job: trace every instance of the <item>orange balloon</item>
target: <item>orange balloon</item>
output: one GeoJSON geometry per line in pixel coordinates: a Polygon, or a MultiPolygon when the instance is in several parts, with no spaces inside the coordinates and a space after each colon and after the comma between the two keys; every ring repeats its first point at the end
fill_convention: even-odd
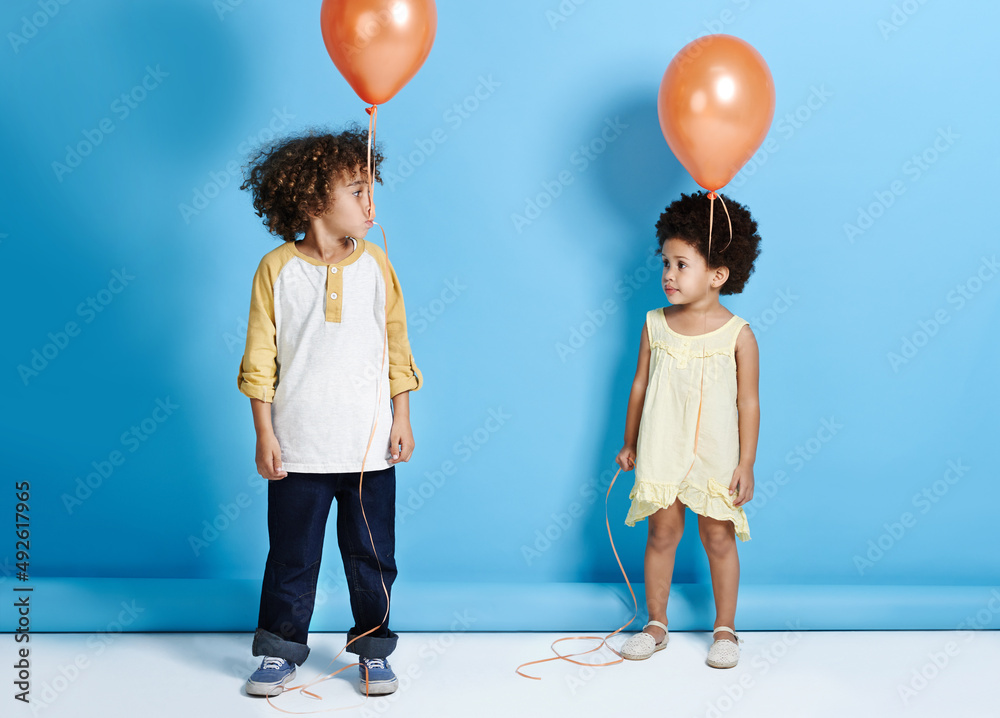
{"type": "Polygon", "coordinates": [[[700,186],[711,191],[724,187],[751,157],[766,137],[774,115],[775,91],[770,70],[757,50],[742,39],[727,34],[714,34],[699,38],[686,45],[671,61],[663,76],[658,93],[658,113],[661,129],[673,153],[700,186]]]}
{"type": "Polygon", "coordinates": [[[434,0],[323,0],[321,8],[321,30],[328,53],[339,71],[364,102],[375,105],[388,101],[417,73],[430,52],[436,32],[437,16],[434,0]]]}

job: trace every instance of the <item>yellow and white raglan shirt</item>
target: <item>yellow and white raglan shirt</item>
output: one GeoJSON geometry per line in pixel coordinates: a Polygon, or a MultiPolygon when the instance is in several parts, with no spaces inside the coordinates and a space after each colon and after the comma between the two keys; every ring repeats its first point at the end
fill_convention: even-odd
{"type": "Polygon", "coordinates": [[[407,335],[404,302],[398,279],[383,250],[373,243],[354,239],[354,252],[337,264],[327,264],[304,254],[290,240],[263,256],[253,279],[246,345],[238,376],[238,388],[244,395],[271,403],[272,425],[281,450],[282,468],[289,472],[322,473],[360,472],[375,419],[380,373],[383,382],[376,429],[364,466],[365,471],[388,469],[392,397],[404,391],[420,389],[422,376],[413,359],[407,335]],[[381,358],[388,343],[384,368],[381,358]]]}

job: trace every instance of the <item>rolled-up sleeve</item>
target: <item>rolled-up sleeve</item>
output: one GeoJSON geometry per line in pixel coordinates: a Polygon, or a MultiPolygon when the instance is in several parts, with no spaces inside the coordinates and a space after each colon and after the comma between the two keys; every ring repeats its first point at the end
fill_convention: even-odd
{"type": "Polygon", "coordinates": [[[410,346],[407,334],[405,307],[401,288],[393,267],[386,257],[390,285],[387,289],[387,311],[386,318],[389,364],[390,399],[403,391],[418,390],[423,384],[422,374],[415,362],[410,346]]]}
{"type": "Polygon", "coordinates": [[[238,373],[238,389],[246,396],[268,402],[273,402],[277,375],[277,353],[274,305],[273,278],[270,265],[265,257],[260,263],[253,279],[245,350],[238,373]]]}

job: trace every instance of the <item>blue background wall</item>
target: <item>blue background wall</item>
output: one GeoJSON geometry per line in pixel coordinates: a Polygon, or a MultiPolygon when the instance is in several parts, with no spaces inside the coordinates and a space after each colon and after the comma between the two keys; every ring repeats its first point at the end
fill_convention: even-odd
{"type": "MultiPolygon", "coordinates": [[[[818,610],[813,626],[886,627],[899,617],[876,597],[932,595],[912,625],[953,627],[1000,583],[995,527],[998,294],[997,231],[989,213],[997,154],[993,70],[1000,60],[992,35],[1000,10],[988,3],[846,2],[820,7],[788,2],[527,1],[466,3],[441,1],[435,46],[417,77],[380,109],[378,135],[388,157],[374,198],[406,296],[412,347],[427,384],[410,398],[417,451],[399,470],[397,629],[447,628],[452,607],[482,605],[477,629],[617,627],[633,610],[605,532],[603,500],[620,443],[645,312],[668,303],[647,264],[658,214],[680,193],[698,189],[662,138],[655,109],[659,81],[672,56],[694,37],[724,31],[754,44],[771,68],[777,91],[775,119],[764,149],[724,191],[750,207],[760,225],[764,250],[745,292],[724,304],[751,322],[760,343],[762,414],[749,542],[742,545],[741,625],[765,628],[817,585],[852,595],[846,616],[818,610]],[[573,182],[554,189],[564,170],[573,182]]],[[[214,596],[219,620],[199,619],[198,603],[162,601],[132,627],[252,630],[266,549],[264,481],[256,474],[250,403],[236,389],[254,268],[276,243],[254,214],[237,170],[253,144],[308,127],[367,121],[363,106],[326,55],[319,29],[319,2],[105,2],[69,3],[48,18],[36,2],[7,3],[0,12],[4,159],[0,248],[8,289],[2,380],[7,485],[0,504],[11,517],[14,481],[31,481],[31,572],[46,610],[35,614],[36,630],[89,630],[115,620],[121,599],[214,596]],[[69,172],[69,147],[96,144],[69,172]],[[121,463],[80,487],[117,450],[121,463]]],[[[709,573],[690,512],[675,574],[681,622],[711,625],[709,573]]],[[[646,525],[624,527],[632,473],[619,475],[608,505],[612,531],[630,580],[641,584],[646,525]]],[[[344,588],[332,531],[323,571],[328,593],[344,588]]],[[[317,626],[344,626],[346,591],[320,609],[317,626]]],[[[0,547],[3,586],[13,585],[14,541],[10,531],[0,547]]]]}

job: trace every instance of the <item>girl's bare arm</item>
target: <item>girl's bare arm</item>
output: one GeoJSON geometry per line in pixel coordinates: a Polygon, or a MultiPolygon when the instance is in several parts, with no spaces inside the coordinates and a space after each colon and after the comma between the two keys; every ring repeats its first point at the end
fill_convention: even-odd
{"type": "Polygon", "coordinates": [[[740,333],[737,339],[735,356],[737,369],[737,399],[740,451],[740,465],[751,466],[755,463],[760,421],[758,386],[759,382],[759,349],[754,335],[748,324],[740,333]]]}
{"type": "Polygon", "coordinates": [[[628,404],[624,440],[625,446],[635,448],[637,441],[639,427],[648,381],[650,357],[650,349],[645,324],[642,331],[636,373],[633,381],[628,404]]]}

